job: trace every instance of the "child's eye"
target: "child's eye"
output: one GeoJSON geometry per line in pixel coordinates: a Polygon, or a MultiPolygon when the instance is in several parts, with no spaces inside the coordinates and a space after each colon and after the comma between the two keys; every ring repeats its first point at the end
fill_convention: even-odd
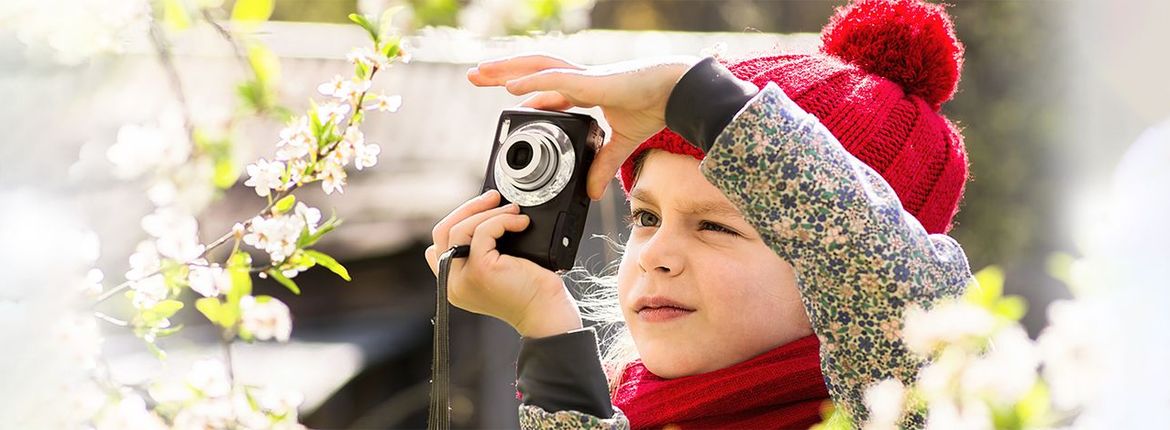
{"type": "Polygon", "coordinates": [[[627,223],[635,227],[656,227],[660,220],[659,220],[658,216],[648,211],[641,209],[636,209],[627,216],[627,223]]]}
{"type": "Polygon", "coordinates": [[[709,230],[722,233],[734,235],[738,235],[738,233],[721,225],[706,221],[703,221],[700,225],[701,229],[705,230],[709,230]]]}

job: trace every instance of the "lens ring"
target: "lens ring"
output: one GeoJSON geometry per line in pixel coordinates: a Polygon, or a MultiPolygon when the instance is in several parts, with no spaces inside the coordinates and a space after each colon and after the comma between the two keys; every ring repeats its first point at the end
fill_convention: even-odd
{"type": "Polygon", "coordinates": [[[553,123],[546,121],[534,121],[521,126],[508,135],[497,152],[493,170],[497,188],[506,199],[522,206],[534,206],[548,202],[562,191],[568,183],[573,173],[576,155],[571,141],[566,133],[553,123]],[[515,169],[510,166],[506,156],[511,147],[522,142],[528,143],[533,149],[532,159],[523,169],[515,169]]]}

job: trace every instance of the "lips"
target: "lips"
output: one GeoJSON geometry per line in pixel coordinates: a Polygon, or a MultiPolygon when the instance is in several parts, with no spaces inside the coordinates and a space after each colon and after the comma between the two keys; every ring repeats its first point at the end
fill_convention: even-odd
{"type": "Polygon", "coordinates": [[[634,302],[638,320],[646,323],[663,324],[683,318],[692,314],[695,310],[676,301],[662,297],[653,296],[655,297],[644,297],[634,302]]]}
{"type": "Polygon", "coordinates": [[[633,307],[636,312],[640,313],[645,310],[650,309],[650,310],[662,308],[672,308],[682,311],[693,312],[695,309],[682,304],[676,301],[660,296],[649,296],[647,297],[643,297],[636,300],[633,307]]]}

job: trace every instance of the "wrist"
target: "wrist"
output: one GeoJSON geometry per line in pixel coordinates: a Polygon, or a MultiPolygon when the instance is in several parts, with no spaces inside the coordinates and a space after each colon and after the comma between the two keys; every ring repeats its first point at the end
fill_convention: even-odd
{"type": "Polygon", "coordinates": [[[555,285],[551,284],[541,290],[530,304],[514,327],[521,336],[527,338],[542,338],[556,335],[582,328],[583,324],[576,302],[566,289],[558,276],[555,285]]]}

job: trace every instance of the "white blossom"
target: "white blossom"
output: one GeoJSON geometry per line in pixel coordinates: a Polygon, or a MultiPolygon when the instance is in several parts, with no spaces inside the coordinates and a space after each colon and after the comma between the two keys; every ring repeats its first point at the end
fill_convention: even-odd
{"type": "Polygon", "coordinates": [[[281,342],[288,341],[292,328],[291,319],[288,307],[277,299],[269,297],[258,299],[252,296],[246,296],[241,299],[240,305],[242,321],[242,327],[253,335],[256,339],[261,340],[275,339],[281,342]]]}
{"type": "Polygon", "coordinates": [[[335,75],[329,82],[321,83],[317,88],[318,93],[325,96],[335,97],[343,93],[348,81],[339,75],[335,75]]]}
{"type": "Polygon", "coordinates": [[[327,124],[331,123],[337,125],[343,121],[350,110],[350,105],[337,103],[326,103],[317,107],[317,114],[322,124],[327,124]]]}
{"type": "Polygon", "coordinates": [[[129,258],[130,269],[124,276],[129,280],[138,280],[155,273],[161,269],[161,258],[155,246],[154,241],[147,240],[141,242],[137,245],[136,250],[129,258]]]}
{"type": "Polygon", "coordinates": [[[991,335],[996,325],[996,318],[983,308],[965,302],[954,301],[939,304],[927,312],[917,307],[911,307],[906,311],[903,336],[908,347],[911,351],[926,357],[941,345],[951,344],[967,339],[982,339],[991,335]]]}
{"type": "Polygon", "coordinates": [[[382,95],[377,96],[372,104],[365,106],[365,109],[371,109],[384,112],[396,112],[401,108],[402,102],[402,97],[399,95],[392,95],[390,96],[382,95]]]}
{"type": "Polygon", "coordinates": [[[168,428],[158,416],[147,410],[145,402],[142,398],[135,394],[126,394],[119,402],[117,407],[100,415],[98,420],[95,424],[96,430],[135,429],[147,430],[168,428]]]}
{"type": "Polygon", "coordinates": [[[177,109],[169,108],[164,110],[157,126],[149,126],[129,124],[121,127],[117,133],[115,142],[107,151],[107,157],[114,165],[114,172],[119,178],[132,179],[154,170],[177,166],[187,161],[191,151],[191,145],[187,138],[181,114],[177,109]]]}
{"type": "Polygon", "coordinates": [[[887,379],[871,386],[864,393],[863,400],[869,413],[869,417],[863,429],[868,430],[896,429],[904,407],[906,391],[905,387],[898,379],[887,379]]]}
{"type": "Polygon", "coordinates": [[[1033,387],[1037,379],[1038,354],[1035,347],[1025,331],[1016,324],[999,330],[993,337],[991,348],[984,357],[978,358],[968,363],[961,377],[961,384],[965,393],[987,399],[1001,405],[1011,405],[1023,398],[1033,387]]]}
{"type": "Polygon", "coordinates": [[[156,245],[159,255],[181,261],[188,261],[198,258],[204,250],[197,237],[198,229],[198,224],[195,218],[173,207],[163,207],[144,217],[141,222],[143,229],[149,234],[157,239],[156,245]]]}
{"type": "Polygon", "coordinates": [[[228,397],[206,399],[184,406],[173,419],[173,430],[206,430],[231,428],[234,421],[233,406],[228,397]]]}
{"type": "Polygon", "coordinates": [[[230,289],[231,283],[229,274],[219,266],[211,266],[191,265],[188,277],[188,283],[191,289],[204,297],[217,297],[230,289]]]}
{"type": "Polygon", "coordinates": [[[193,388],[206,397],[221,397],[229,394],[231,387],[226,366],[221,361],[214,359],[203,359],[195,362],[186,377],[186,382],[193,388]]]}
{"type": "Polygon", "coordinates": [[[297,202],[294,209],[294,214],[304,220],[305,226],[310,234],[316,233],[320,220],[321,222],[322,215],[320,210],[309,206],[301,202],[297,202]]]}
{"type": "Polygon", "coordinates": [[[1093,304],[1080,300],[1063,300],[1054,302],[1048,308],[1049,326],[1043,330],[1038,340],[1038,347],[1043,360],[1043,377],[1050,384],[1053,402],[1059,409],[1072,410],[1096,399],[1099,391],[1112,371],[1108,349],[1114,347],[1114,342],[1107,338],[1106,322],[1111,316],[1093,304]]]}
{"type": "Polygon", "coordinates": [[[154,275],[141,280],[131,281],[130,288],[133,292],[132,305],[138,309],[148,309],[153,307],[163,300],[168,299],[170,291],[165,282],[163,275],[154,275]]]}
{"type": "Polygon", "coordinates": [[[357,149],[360,145],[364,145],[364,135],[357,127],[349,127],[345,132],[342,139],[339,141],[330,155],[335,162],[343,166],[348,164],[356,154],[357,149]]]}
{"type": "Polygon", "coordinates": [[[296,250],[296,243],[307,222],[301,215],[293,214],[267,218],[258,216],[253,218],[249,227],[248,233],[244,235],[243,241],[247,244],[262,250],[270,254],[271,259],[274,263],[283,261],[296,250]]]}
{"type": "Polygon", "coordinates": [[[77,64],[102,54],[122,52],[128,44],[126,40],[146,34],[150,19],[149,8],[146,4],[139,2],[96,0],[7,0],[0,3],[0,22],[4,22],[6,30],[11,28],[19,40],[28,46],[29,55],[51,55],[55,61],[65,64],[77,64]]]}
{"type": "Polygon", "coordinates": [[[356,169],[361,170],[365,167],[373,167],[377,162],[377,157],[380,153],[381,148],[376,144],[365,144],[357,147],[354,164],[356,169]]]}
{"type": "Polygon", "coordinates": [[[363,64],[369,67],[383,67],[389,64],[389,60],[383,55],[368,47],[362,47],[358,48],[354,48],[346,57],[347,61],[356,64],[363,64]]]}
{"type": "Polygon", "coordinates": [[[289,161],[289,168],[290,175],[288,184],[286,187],[299,183],[304,179],[305,172],[309,166],[308,162],[303,159],[297,159],[289,161]]]}
{"type": "Polygon", "coordinates": [[[92,268],[86,273],[85,282],[82,288],[83,293],[90,296],[98,296],[103,290],[104,273],[99,268],[92,268]]]}
{"type": "Polygon", "coordinates": [[[343,84],[342,88],[338,93],[334,94],[334,97],[347,102],[353,103],[357,101],[359,97],[363,95],[372,86],[372,82],[369,80],[361,80],[359,81],[347,81],[343,84]]]}
{"type": "Polygon", "coordinates": [[[991,418],[991,411],[984,403],[976,401],[959,403],[945,399],[944,401],[933,401],[929,404],[927,416],[926,430],[991,430],[995,428],[991,418]]]}
{"type": "Polygon", "coordinates": [[[306,156],[317,146],[317,142],[310,125],[307,117],[301,116],[294,120],[287,126],[280,131],[276,159],[286,161],[299,159],[306,156]]]}
{"type": "Polygon", "coordinates": [[[263,197],[269,196],[272,190],[277,190],[281,189],[283,185],[282,178],[284,174],[285,168],[284,164],[279,161],[270,162],[264,159],[260,159],[256,163],[246,166],[246,170],[250,177],[245,183],[246,186],[254,187],[257,195],[263,197]]]}
{"type": "Polygon", "coordinates": [[[342,165],[338,160],[331,158],[327,158],[324,163],[320,176],[323,191],[327,194],[331,194],[335,191],[339,193],[343,193],[343,186],[346,185],[346,174],[342,165]]]}

